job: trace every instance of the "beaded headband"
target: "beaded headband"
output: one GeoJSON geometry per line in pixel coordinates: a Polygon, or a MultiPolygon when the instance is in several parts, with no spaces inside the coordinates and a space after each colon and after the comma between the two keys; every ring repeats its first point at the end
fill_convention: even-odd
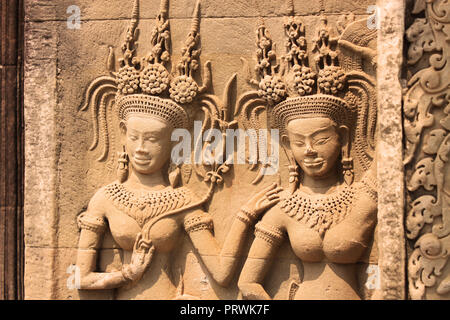
{"type": "Polygon", "coordinates": [[[342,99],[330,95],[318,94],[317,95],[289,98],[275,106],[272,112],[272,127],[280,129],[280,136],[286,134],[285,129],[287,125],[291,120],[304,118],[319,117],[325,117],[332,120],[339,125],[348,125],[349,120],[347,112],[342,112],[349,109],[348,104],[342,99]]]}
{"type": "Polygon", "coordinates": [[[119,119],[126,120],[134,115],[143,116],[150,116],[155,117],[169,124],[174,128],[184,128],[188,127],[188,116],[185,110],[180,106],[171,100],[169,99],[165,99],[148,95],[142,95],[136,94],[134,95],[129,95],[118,98],[117,103],[119,106],[119,119]]]}

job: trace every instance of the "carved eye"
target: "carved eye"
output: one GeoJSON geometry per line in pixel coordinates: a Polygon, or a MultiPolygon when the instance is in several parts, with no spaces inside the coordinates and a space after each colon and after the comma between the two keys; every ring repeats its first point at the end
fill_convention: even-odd
{"type": "Polygon", "coordinates": [[[135,141],[139,138],[137,136],[133,135],[129,135],[129,139],[132,141],[135,141]]]}
{"type": "Polygon", "coordinates": [[[314,140],[314,145],[322,145],[328,142],[329,138],[328,137],[326,138],[322,138],[315,141],[314,140]]]}
{"type": "Polygon", "coordinates": [[[300,140],[299,141],[295,141],[294,144],[299,147],[301,147],[305,146],[305,142],[300,140]]]}

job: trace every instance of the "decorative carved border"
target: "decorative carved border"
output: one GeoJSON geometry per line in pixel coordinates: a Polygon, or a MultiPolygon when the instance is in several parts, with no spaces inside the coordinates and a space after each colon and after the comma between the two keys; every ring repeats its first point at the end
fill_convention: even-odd
{"type": "Polygon", "coordinates": [[[407,65],[413,73],[408,80],[407,91],[404,97],[404,123],[406,139],[405,161],[409,201],[407,207],[406,225],[408,238],[412,248],[409,257],[408,266],[409,294],[412,299],[440,299],[450,292],[450,275],[441,273],[448,261],[448,253],[450,249],[450,196],[448,192],[449,184],[446,180],[449,170],[448,158],[450,154],[450,46],[448,41],[450,24],[450,2],[443,0],[416,0],[412,10],[415,20],[406,31],[406,37],[409,43],[407,58],[407,65]]]}

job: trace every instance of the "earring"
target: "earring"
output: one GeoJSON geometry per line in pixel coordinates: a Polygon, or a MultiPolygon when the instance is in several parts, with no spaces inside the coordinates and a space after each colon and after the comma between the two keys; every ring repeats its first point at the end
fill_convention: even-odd
{"type": "Polygon", "coordinates": [[[353,183],[354,177],[353,162],[353,158],[348,156],[343,156],[341,161],[343,170],[344,180],[347,185],[351,185],[353,183]]]}
{"type": "Polygon", "coordinates": [[[128,160],[129,162],[128,156],[125,150],[125,147],[123,147],[123,152],[118,153],[118,162],[117,177],[120,183],[122,183],[126,181],[128,177],[128,160]]]}
{"type": "Polygon", "coordinates": [[[298,170],[298,166],[296,165],[290,165],[289,168],[289,185],[290,193],[293,194],[297,188],[298,184],[298,175],[299,177],[298,170]]]}
{"type": "Polygon", "coordinates": [[[170,163],[168,172],[169,171],[168,175],[170,184],[172,187],[173,188],[177,187],[180,183],[180,175],[181,173],[180,166],[176,166],[175,164],[171,164],[170,163]]]}
{"type": "Polygon", "coordinates": [[[289,162],[289,168],[288,166],[289,172],[289,188],[290,194],[293,194],[296,190],[298,186],[299,180],[299,179],[298,165],[291,151],[286,148],[283,148],[289,162]]]}

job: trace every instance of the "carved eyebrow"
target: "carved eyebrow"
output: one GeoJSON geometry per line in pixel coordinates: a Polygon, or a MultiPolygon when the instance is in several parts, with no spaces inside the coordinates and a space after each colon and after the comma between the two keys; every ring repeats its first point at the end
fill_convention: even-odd
{"type": "Polygon", "coordinates": [[[314,137],[319,134],[324,132],[324,131],[328,130],[334,126],[332,125],[328,125],[330,126],[323,127],[316,130],[312,133],[309,135],[305,135],[307,136],[298,133],[292,132],[293,135],[300,138],[303,138],[311,136],[314,137]]]}
{"type": "Polygon", "coordinates": [[[144,138],[160,138],[160,134],[156,132],[144,132],[143,134],[144,138]]]}
{"type": "Polygon", "coordinates": [[[135,135],[140,133],[140,132],[134,129],[130,129],[128,132],[131,134],[135,134],[135,135]]]}
{"type": "Polygon", "coordinates": [[[155,131],[157,132],[147,131],[141,131],[134,129],[130,129],[130,133],[133,134],[141,134],[145,136],[146,137],[150,136],[159,137],[159,132],[155,131]]]}
{"type": "Polygon", "coordinates": [[[311,134],[312,137],[314,137],[319,134],[324,132],[325,131],[326,131],[333,127],[333,125],[329,125],[329,126],[321,128],[320,128],[311,134]]]}

